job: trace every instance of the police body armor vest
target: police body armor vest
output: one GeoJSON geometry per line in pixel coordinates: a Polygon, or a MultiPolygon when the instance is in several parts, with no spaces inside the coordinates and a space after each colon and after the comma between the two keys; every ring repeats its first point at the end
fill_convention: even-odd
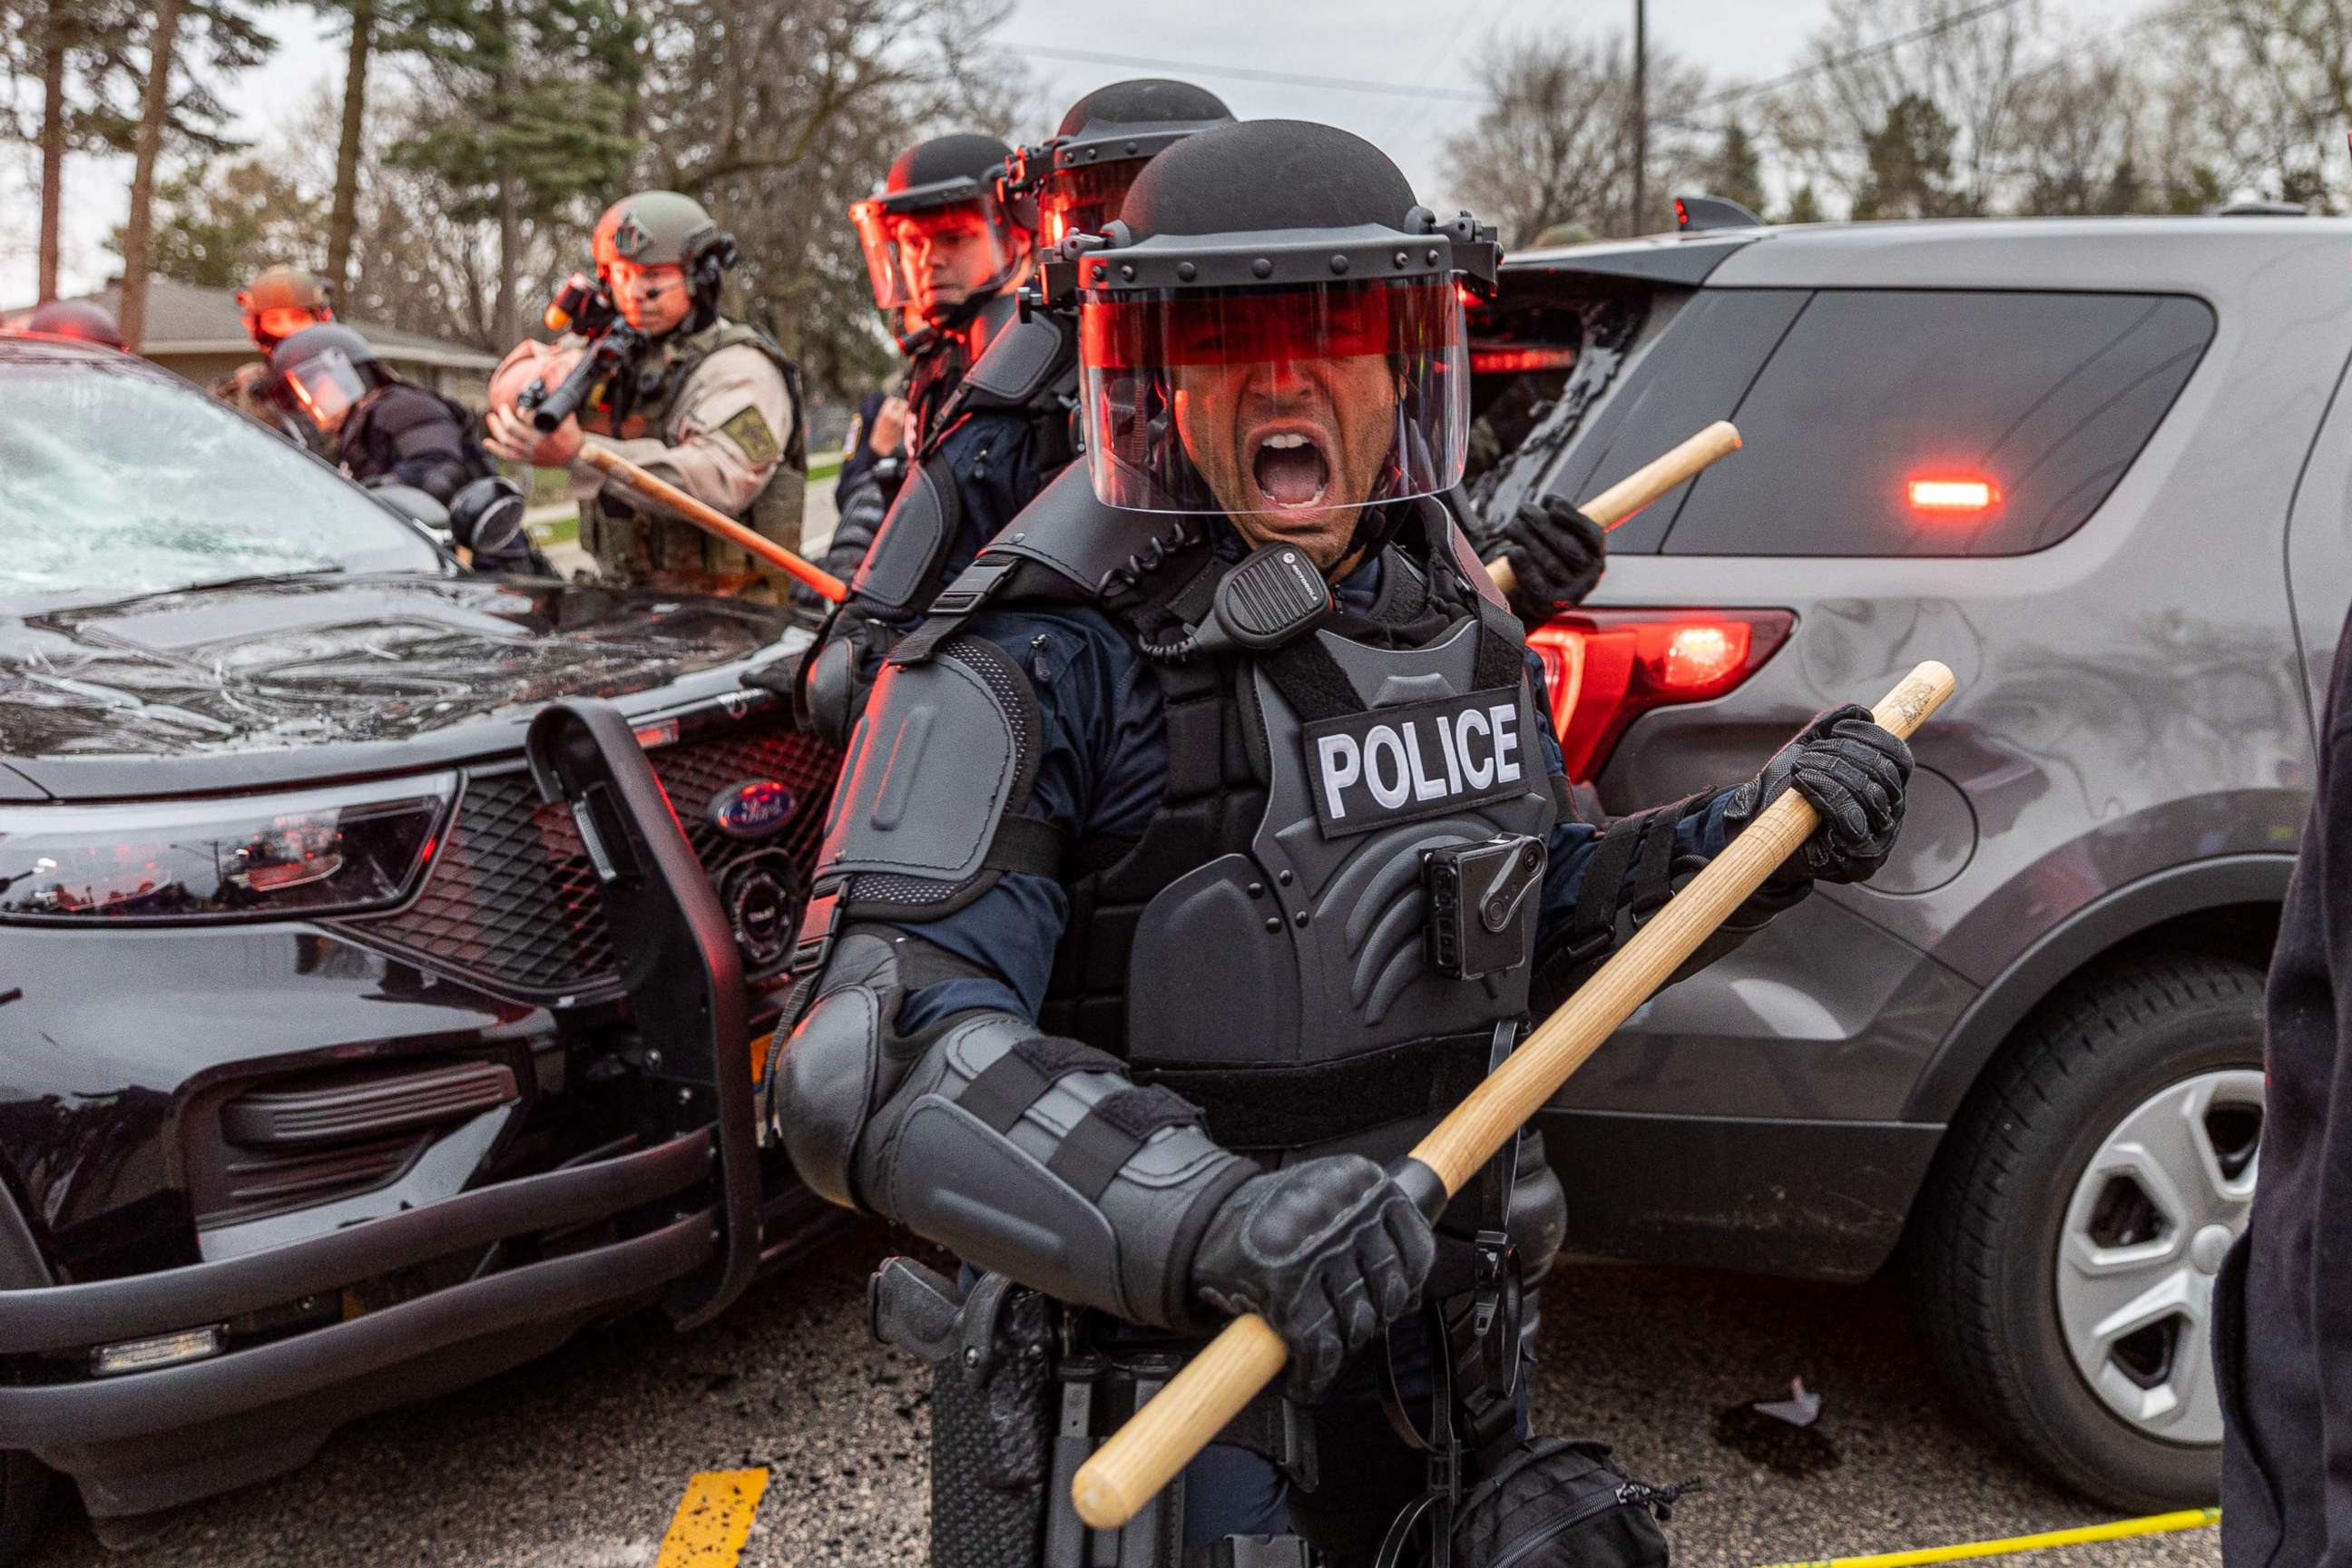
{"type": "MultiPolygon", "coordinates": [[[[804,405],[799,367],[768,334],[754,325],[720,319],[700,331],[666,342],[660,357],[638,371],[641,386],[648,369],[659,376],[649,411],[632,410],[614,434],[663,436],[696,373],[711,355],[728,347],[750,345],[774,364],[785,381],[793,427],[768,483],[737,520],[761,535],[797,552],[802,535],[807,478],[804,405]]],[[[764,574],[781,587],[790,579],[753,556],[689,524],[616,510],[602,490],[583,507],[593,528],[591,548],[600,565],[626,570],[635,529],[649,530],[649,554],[656,563],[731,580],[764,574]]]]}
{"type": "MultiPolygon", "coordinates": [[[[1439,973],[1428,955],[1423,853],[1514,834],[1542,842],[1558,811],[1524,668],[1522,637],[1442,503],[1415,501],[1402,532],[1416,548],[1390,547],[1375,621],[1411,622],[1386,638],[1318,629],[1265,656],[1155,664],[1164,697],[1170,770],[1160,808],[1134,844],[1072,847],[1063,879],[1072,903],[1040,1025],[1125,1057],[1139,1081],[1164,1083],[1201,1106],[1218,1142],[1248,1151],[1356,1146],[1393,1154],[1487,1071],[1497,1038],[1524,1018],[1538,898],[1531,888],[1514,911],[1521,959],[1509,970],[1466,981],[1439,973]]],[[[1223,570],[1200,521],[1104,508],[1079,470],[1066,471],[944,595],[891,662],[926,660],[981,604],[1093,603],[1152,641],[1173,620],[1197,620],[1223,570]]],[[[854,912],[908,918],[868,905],[854,912]]]]}

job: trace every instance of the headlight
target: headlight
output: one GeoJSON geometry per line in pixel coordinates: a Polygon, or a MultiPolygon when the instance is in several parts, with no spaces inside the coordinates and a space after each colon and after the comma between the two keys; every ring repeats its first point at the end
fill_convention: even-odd
{"type": "Polygon", "coordinates": [[[0,809],[0,920],[187,921],[355,912],[396,904],[411,891],[431,856],[457,783],[455,773],[376,784],[204,802],[0,809]]]}

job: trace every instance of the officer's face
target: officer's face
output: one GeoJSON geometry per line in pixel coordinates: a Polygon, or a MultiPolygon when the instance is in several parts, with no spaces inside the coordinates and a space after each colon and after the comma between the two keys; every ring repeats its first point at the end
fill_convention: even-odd
{"type": "Polygon", "coordinates": [[[965,301],[988,284],[1001,268],[1003,254],[993,227],[976,211],[951,208],[945,212],[897,220],[894,234],[913,309],[927,316],[965,301]]]}
{"type": "Polygon", "coordinates": [[[1245,363],[1180,364],[1171,370],[1175,420],[1187,454],[1241,533],[1255,546],[1281,541],[1304,549],[1327,574],[1340,563],[1359,514],[1379,479],[1394,437],[1396,383],[1387,354],[1245,363]]]}
{"type": "Polygon", "coordinates": [[[639,331],[656,336],[680,326],[691,311],[691,302],[683,267],[674,264],[642,266],[618,258],[610,264],[609,276],[616,303],[624,318],[639,331]]]}

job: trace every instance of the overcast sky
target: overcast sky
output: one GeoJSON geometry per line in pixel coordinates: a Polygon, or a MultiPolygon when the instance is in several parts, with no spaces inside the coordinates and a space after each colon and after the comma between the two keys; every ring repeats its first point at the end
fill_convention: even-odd
{"type": "MultiPolygon", "coordinates": [[[[1039,100],[1055,112],[1094,86],[1150,73],[1190,79],[1219,93],[1241,118],[1284,117],[1328,121],[1367,137],[1394,156],[1426,201],[1444,202],[1437,152],[1446,136],[1469,125],[1477,114],[1475,62],[1487,47],[1541,28],[1567,28],[1594,38],[1631,32],[1632,0],[1172,0],[1157,6],[1105,7],[1098,0],[1018,0],[995,38],[1029,60],[1039,100]],[[1237,71],[1322,79],[1326,85],[1263,80],[1237,71]],[[1076,59],[1032,52],[1039,47],[1117,58],[1076,59]]],[[[1673,51],[1720,80],[1763,78],[1790,66],[1826,14],[1827,0],[1648,0],[1652,47],[1673,51]]],[[[320,83],[340,76],[341,52],[316,11],[286,5],[267,14],[281,46],[272,65],[228,83],[240,136],[266,142],[320,83]]],[[[115,269],[104,238],[123,219],[128,161],[76,159],[68,165],[66,267],[70,286],[95,287],[115,269]]],[[[0,148],[0,307],[31,299],[35,277],[36,159],[30,148],[0,148]]],[[[2128,0],[2042,0],[2071,21],[2092,26],[2129,11],[2128,0]]]]}

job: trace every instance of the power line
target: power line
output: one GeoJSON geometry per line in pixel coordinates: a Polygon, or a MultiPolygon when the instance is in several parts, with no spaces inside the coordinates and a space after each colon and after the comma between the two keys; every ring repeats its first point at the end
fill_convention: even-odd
{"type": "Polygon", "coordinates": [[[1988,0],[1983,4],[1838,56],[1832,57],[1761,82],[1740,85],[1706,97],[1692,106],[1692,113],[1782,88],[1824,72],[1886,54],[1906,44],[1937,35],[2017,5],[2021,0],[1988,0]]]}
{"type": "Polygon", "coordinates": [[[1485,105],[1493,102],[1492,95],[1477,90],[1341,77],[1274,71],[1015,42],[1002,46],[1014,52],[1079,62],[1245,79],[1280,84],[1420,99],[1433,99],[1485,105]]]}

